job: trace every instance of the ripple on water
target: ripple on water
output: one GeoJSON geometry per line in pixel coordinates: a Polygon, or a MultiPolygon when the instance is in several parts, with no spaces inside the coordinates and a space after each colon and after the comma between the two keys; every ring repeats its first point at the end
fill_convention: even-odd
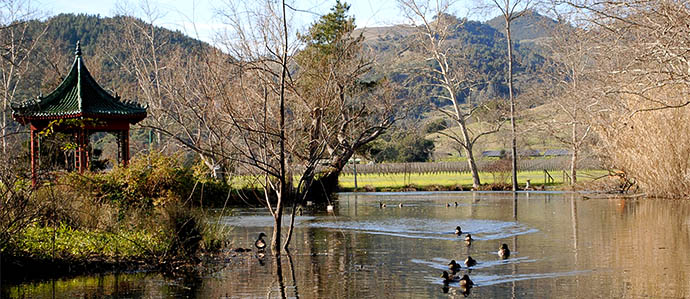
{"type": "Polygon", "coordinates": [[[455,226],[461,226],[464,232],[472,234],[474,239],[479,240],[493,240],[500,239],[537,232],[538,230],[516,222],[509,222],[492,220],[470,219],[455,221],[432,219],[404,218],[392,218],[379,220],[357,221],[321,221],[308,223],[309,227],[359,231],[364,233],[385,235],[408,238],[448,240],[457,241],[464,240],[455,236],[454,231],[455,226]]]}
{"type": "MultiPolygon", "coordinates": [[[[272,216],[234,216],[230,217],[223,217],[220,223],[231,226],[244,227],[272,227],[274,223],[274,220],[272,216]]],[[[316,219],[316,217],[312,216],[295,216],[295,225],[300,227],[304,223],[316,219]]],[[[290,216],[284,216],[282,222],[283,226],[288,226],[290,222],[290,216]]]]}
{"type": "Polygon", "coordinates": [[[585,273],[592,272],[589,270],[584,270],[582,271],[552,272],[548,273],[535,273],[521,274],[499,275],[471,275],[472,281],[478,286],[487,286],[511,282],[519,281],[536,279],[555,278],[559,277],[580,275],[585,273]]]}

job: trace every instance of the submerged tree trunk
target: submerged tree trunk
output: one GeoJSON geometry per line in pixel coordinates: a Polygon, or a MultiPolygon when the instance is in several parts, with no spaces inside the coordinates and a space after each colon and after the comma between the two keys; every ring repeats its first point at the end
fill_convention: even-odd
{"type": "Polygon", "coordinates": [[[283,213],[282,198],[282,194],[278,193],[277,206],[273,216],[274,220],[274,227],[272,236],[271,241],[271,248],[273,255],[280,255],[281,236],[282,220],[283,213]]]}
{"type": "MultiPolygon", "coordinates": [[[[279,157],[280,169],[279,184],[278,188],[276,210],[274,216],[274,228],[272,241],[271,245],[272,251],[275,256],[279,256],[281,248],[281,233],[283,209],[283,198],[289,193],[287,180],[292,178],[287,178],[286,152],[285,143],[286,139],[285,128],[285,92],[287,71],[288,47],[288,36],[286,10],[285,0],[281,1],[284,40],[282,58],[281,64],[282,70],[280,78],[280,99],[279,142],[279,157]]],[[[289,245],[285,243],[285,248],[289,245]]]]}

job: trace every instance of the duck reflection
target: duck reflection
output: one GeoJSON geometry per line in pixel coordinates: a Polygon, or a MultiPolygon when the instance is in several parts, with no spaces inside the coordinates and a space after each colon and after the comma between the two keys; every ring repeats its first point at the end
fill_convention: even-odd
{"type": "Polygon", "coordinates": [[[464,297],[468,297],[469,296],[471,292],[472,286],[461,286],[460,289],[461,293],[464,297]]]}

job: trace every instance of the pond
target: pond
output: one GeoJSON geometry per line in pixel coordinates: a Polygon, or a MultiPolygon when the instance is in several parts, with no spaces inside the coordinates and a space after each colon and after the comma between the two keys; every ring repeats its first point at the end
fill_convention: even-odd
{"type": "MultiPolygon", "coordinates": [[[[646,297],[682,298],[690,295],[690,202],[677,200],[590,198],[578,194],[545,192],[513,193],[479,192],[413,192],[409,193],[344,193],[339,195],[333,213],[327,213],[325,207],[309,207],[298,219],[290,254],[277,260],[268,255],[260,259],[253,253],[242,254],[217,271],[202,277],[179,279],[165,278],[158,274],[142,273],[97,275],[15,285],[2,285],[2,298],[138,297],[235,298],[259,297],[324,298],[420,298],[475,297],[491,298],[576,297],[633,298],[646,297]],[[468,274],[476,285],[469,290],[460,288],[457,282],[445,286],[440,276],[451,259],[462,261],[470,255],[479,263],[469,269],[463,264],[459,274],[468,274]],[[453,233],[457,225],[476,239],[469,246],[453,233]],[[503,242],[512,250],[509,259],[500,259],[496,252],[503,242]]],[[[232,229],[233,247],[251,247],[259,231],[270,235],[272,220],[262,208],[245,208],[237,211],[236,216],[222,218],[232,229]]]]}

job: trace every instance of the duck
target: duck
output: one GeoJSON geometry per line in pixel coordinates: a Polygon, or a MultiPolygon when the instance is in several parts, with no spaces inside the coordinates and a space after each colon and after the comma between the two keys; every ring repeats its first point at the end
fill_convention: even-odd
{"type": "Polygon", "coordinates": [[[454,272],[458,272],[460,270],[461,266],[455,260],[451,260],[448,265],[450,270],[454,272]]]}
{"type": "Polygon", "coordinates": [[[468,256],[465,260],[464,262],[467,267],[471,267],[477,264],[477,261],[470,256],[468,256]]]}
{"type": "Polygon", "coordinates": [[[457,282],[459,280],[458,277],[448,273],[447,271],[443,271],[442,275],[441,276],[443,279],[443,281],[445,284],[453,282],[457,282]]]}
{"type": "Polygon", "coordinates": [[[379,202],[379,208],[385,208],[386,206],[386,204],[381,202],[379,202]]]}
{"type": "Polygon", "coordinates": [[[510,251],[507,244],[503,243],[499,249],[498,252],[499,257],[503,258],[504,259],[508,258],[510,255],[510,251]]]}
{"type": "Polygon", "coordinates": [[[452,204],[448,203],[447,202],[446,207],[450,207],[451,205],[452,204]]]}
{"type": "Polygon", "coordinates": [[[462,234],[462,231],[460,226],[456,226],[455,230],[455,234],[459,236],[462,234]]]}
{"type": "Polygon", "coordinates": [[[403,203],[399,203],[398,207],[401,208],[403,207],[403,203]]]}
{"type": "Polygon", "coordinates": [[[458,204],[457,201],[456,203],[455,201],[454,204],[457,208],[458,204]]]}
{"type": "Polygon", "coordinates": [[[473,240],[471,234],[468,233],[465,238],[464,240],[467,242],[472,242],[473,240]]]}
{"type": "Polygon", "coordinates": [[[266,247],[267,244],[266,243],[263,239],[263,237],[267,237],[266,236],[262,231],[255,242],[255,247],[260,251],[264,251],[266,247]]]}
{"type": "Polygon", "coordinates": [[[473,286],[474,284],[472,280],[471,280],[467,274],[465,274],[459,281],[460,286],[468,288],[473,286]]]}

